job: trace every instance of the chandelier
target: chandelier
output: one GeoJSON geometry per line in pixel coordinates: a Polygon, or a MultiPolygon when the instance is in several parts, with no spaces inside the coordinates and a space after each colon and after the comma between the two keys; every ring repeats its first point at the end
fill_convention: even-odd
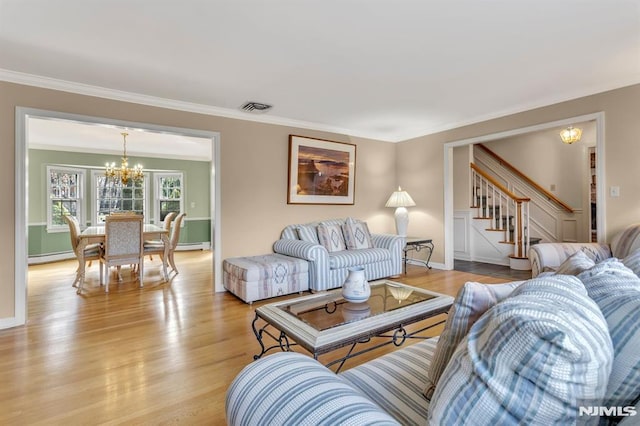
{"type": "Polygon", "coordinates": [[[109,179],[122,182],[122,184],[126,186],[130,180],[139,181],[143,180],[143,172],[142,165],[136,164],[133,168],[129,168],[126,147],[126,138],[129,134],[123,131],[122,135],[124,140],[124,151],[120,166],[116,167],[116,162],[106,163],[105,176],[109,179]]]}
{"type": "Polygon", "coordinates": [[[563,143],[568,144],[573,144],[581,139],[582,131],[580,128],[574,128],[573,126],[569,126],[560,132],[560,136],[563,143]]]}

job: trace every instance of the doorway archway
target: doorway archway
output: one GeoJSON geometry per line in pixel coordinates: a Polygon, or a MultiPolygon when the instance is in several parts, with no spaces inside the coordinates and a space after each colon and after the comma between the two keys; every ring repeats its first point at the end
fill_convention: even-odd
{"type": "Polygon", "coordinates": [[[27,319],[27,282],[28,252],[27,248],[28,226],[28,150],[29,146],[28,121],[30,117],[35,118],[76,121],[81,123],[107,125],[122,128],[130,128],[143,129],[154,132],[209,139],[211,143],[212,158],[210,175],[211,183],[211,207],[210,216],[213,223],[211,227],[211,235],[212,249],[214,254],[212,264],[214,280],[213,291],[223,291],[221,276],[221,248],[220,179],[219,175],[220,163],[220,134],[216,132],[166,126],[147,123],[142,123],[50,111],[30,108],[18,107],[16,111],[15,190],[15,265],[14,304],[15,308],[14,317],[4,322],[2,326],[11,327],[25,324],[27,319]]]}
{"type": "Polygon", "coordinates": [[[512,130],[490,134],[472,138],[448,142],[444,144],[444,229],[445,251],[445,270],[453,269],[454,253],[454,208],[453,193],[454,187],[453,182],[454,178],[453,171],[453,148],[501,139],[557,127],[567,126],[576,122],[595,121],[596,125],[596,196],[598,201],[596,214],[597,222],[597,241],[603,243],[606,235],[605,208],[605,161],[604,154],[605,150],[604,131],[604,112],[594,113],[512,130]]]}

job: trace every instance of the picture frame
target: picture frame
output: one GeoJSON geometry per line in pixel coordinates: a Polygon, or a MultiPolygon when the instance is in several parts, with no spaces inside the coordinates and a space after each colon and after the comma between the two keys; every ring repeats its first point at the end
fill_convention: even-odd
{"type": "Polygon", "coordinates": [[[356,145],[352,144],[294,135],[289,135],[288,191],[287,204],[321,204],[354,205],[356,152],[356,145]]]}

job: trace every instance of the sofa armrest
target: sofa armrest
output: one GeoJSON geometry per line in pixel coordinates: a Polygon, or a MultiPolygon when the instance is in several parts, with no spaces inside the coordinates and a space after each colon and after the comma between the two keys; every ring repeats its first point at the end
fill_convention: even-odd
{"type": "Polygon", "coordinates": [[[274,252],[285,255],[299,258],[311,261],[317,261],[323,258],[328,258],[328,252],[323,246],[306,241],[286,239],[280,239],[275,242],[273,246],[274,252]]]}
{"type": "Polygon", "coordinates": [[[275,242],[273,248],[276,253],[308,260],[309,264],[309,287],[313,290],[317,291],[326,290],[329,280],[329,254],[325,247],[320,245],[305,241],[288,239],[280,239],[275,242]]]}
{"type": "Polygon", "coordinates": [[[361,424],[396,425],[400,424],[333,372],[308,356],[293,352],[280,352],[260,359],[248,365],[234,379],[226,394],[226,419],[228,425],[314,425],[361,424]]]}
{"type": "Polygon", "coordinates": [[[607,244],[593,243],[544,243],[531,246],[529,253],[529,259],[531,263],[532,271],[532,278],[534,278],[546,269],[555,269],[559,266],[569,257],[578,251],[583,250],[596,262],[603,260],[612,256],[610,248],[607,244]]]}
{"type": "Polygon", "coordinates": [[[392,255],[392,264],[393,270],[392,275],[402,274],[402,269],[403,249],[405,245],[405,237],[392,234],[371,234],[372,242],[375,248],[385,248],[391,251],[392,255]]]}

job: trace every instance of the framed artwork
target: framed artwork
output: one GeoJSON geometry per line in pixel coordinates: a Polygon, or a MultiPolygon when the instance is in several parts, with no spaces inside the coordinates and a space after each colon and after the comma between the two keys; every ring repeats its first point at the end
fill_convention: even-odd
{"type": "Polygon", "coordinates": [[[287,204],[354,204],[355,174],[356,145],[294,135],[289,135],[289,144],[288,196],[287,204]]]}

